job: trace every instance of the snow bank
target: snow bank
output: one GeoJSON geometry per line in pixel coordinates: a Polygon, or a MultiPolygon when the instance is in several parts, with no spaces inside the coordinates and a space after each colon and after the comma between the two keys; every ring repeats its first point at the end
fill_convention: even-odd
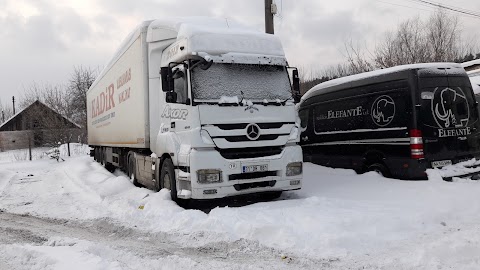
{"type": "Polygon", "coordinates": [[[0,207],[14,213],[28,213],[40,216],[84,220],[108,217],[126,226],[139,228],[146,231],[165,232],[178,237],[178,242],[186,246],[201,246],[209,243],[247,239],[294,254],[316,258],[344,258],[402,246],[405,241],[417,242],[417,238],[426,233],[442,233],[445,228],[461,228],[471,223],[480,222],[480,203],[478,199],[480,183],[469,181],[450,183],[439,181],[402,181],[382,178],[374,173],[356,175],[353,171],[327,168],[305,163],[304,188],[298,192],[286,193],[280,200],[237,208],[226,207],[213,209],[209,214],[196,210],[185,210],[170,200],[169,192],[165,190],[155,193],[149,190],[134,187],[127,177],[119,172],[112,175],[88,157],[71,158],[62,163],[47,160],[30,163],[15,163],[0,166],[1,179],[0,186],[3,190],[0,207]]]}

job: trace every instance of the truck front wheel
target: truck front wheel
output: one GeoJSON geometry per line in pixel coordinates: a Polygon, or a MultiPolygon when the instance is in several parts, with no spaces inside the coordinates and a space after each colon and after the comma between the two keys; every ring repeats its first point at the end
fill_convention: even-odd
{"type": "Polygon", "coordinates": [[[172,200],[176,202],[178,201],[177,192],[176,182],[173,163],[170,158],[168,158],[163,161],[160,178],[161,184],[162,182],[162,187],[170,190],[172,200]]]}

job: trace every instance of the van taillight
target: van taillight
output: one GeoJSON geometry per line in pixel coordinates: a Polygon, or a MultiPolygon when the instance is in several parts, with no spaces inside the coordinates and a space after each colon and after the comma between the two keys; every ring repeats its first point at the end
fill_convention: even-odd
{"type": "Polygon", "coordinates": [[[409,131],[410,136],[410,140],[411,158],[414,159],[423,159],[424,157],[423,141],[422,136],[422,132],[417,129],[413,129],[409,131]]]}

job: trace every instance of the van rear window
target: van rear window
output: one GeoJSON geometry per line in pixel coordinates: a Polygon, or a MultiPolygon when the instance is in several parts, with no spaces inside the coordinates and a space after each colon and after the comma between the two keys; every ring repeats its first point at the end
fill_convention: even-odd
{"type": "MultiPolygon", "coordinates": [[[[433,87],[421,87],[421,115],[420,119],[424,126],[432,128],[427,134],[433,136],[438,135],[436,132],[441,129],[454,129],[465,128],[472,125],[478,118],[478,114],[475,101],[471,87],[465,83],[466,79],[462,77],[458,78],[449,78],[448,84],[438,84],[433,87]]],[[[423,79],[426,80],[435,81],[436,78],[423,79]]],[[[434,84],[422,83],[423,86],[427,85],[430,86],[434,84]]]]}

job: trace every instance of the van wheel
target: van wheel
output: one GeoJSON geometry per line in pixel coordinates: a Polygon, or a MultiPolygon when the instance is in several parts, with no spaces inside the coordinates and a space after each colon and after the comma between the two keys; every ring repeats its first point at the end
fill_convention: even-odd
{"type": "Polygon", "coordinates": [[[368,172],[373,171],[374,171],[387,178],[391,177],[391,175],[389,169],[384,165],[380,163],[375,163],[373,164],[368,166],[367,170],[368,172]]]}
{"type": "Polygon", "coordinates": [[[130,180],[133,184],[134,186],[139,187],[140,185],[136,177],[135,168],[136,168],[135,163],[135,159],[131,156],[129,159],[129,166],[128,173],[130,180]]]}
{"type": "Polygon", "coordinates": [[[161,183],[163,188],[169,189],[171,194],[171,199],[176,202],[178,201],[177,192],[176,182],[173,163],[170,158],[168,158],[163,161],[160,178],[161,183]]]}

